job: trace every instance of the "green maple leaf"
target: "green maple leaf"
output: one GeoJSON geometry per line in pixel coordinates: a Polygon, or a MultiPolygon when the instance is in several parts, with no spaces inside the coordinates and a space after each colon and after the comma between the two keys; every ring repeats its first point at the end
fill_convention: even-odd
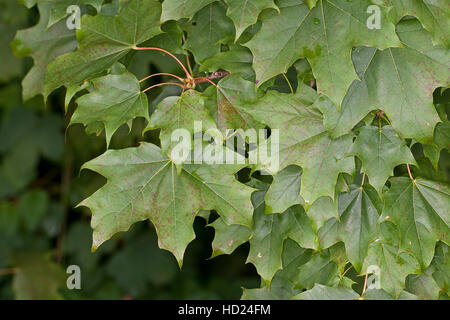
{"type": "Polygon", "coordinates": [[[450,45],[450,7],[448,1],[444,0],[396,0],[390,2],[394,9],[393,13],[397,22],[402,18],[409,15],[417,17],[423,25],[426,30],[430,32],[433,40],[433,44],[437,45],[440,44],[445,46],[448,48],[450,45]]]}
{"type": "Polygon", "coordinates": [[[317,231],[318,237],[319,247],[323,249],[324,248],[328,248],[336,244],[340,241],[341,241],[338,231],[339,221],[335,218],[330,218],[332,219],[327,220],[321,228],[317,231]]]}
{"type": "Polygon", "coordinates": [[[319,284],[332,286],[336,286],[339,282],[339,273],[337,265],[331,260],[329,255],[319,253],[315,253],[309,261],[299,267],[295,276],[295,284],[296,288],[309,290],[309,289],[313,288],[315,284],[319,284]]]}
{"type": "Polygon", "coordinates": [[[239,246],[244,243],[248,241],[251,235],[251,232],[249,228],[241,225],[228,225],[220,218],[219,218],[209,225],[215,229],[215,235],[212,244],[212,248],[213,250],[211,258],[224,254],[230,254],[239,246]]]}
{"type": "Polygon", "coordinates": [[[156,0],[130,0],[124,4],[117,16],[113,17],[100,15],[94,16],[84,15],[81,20],[81,29],[77,31],[77,39],[79,45],[77,50],[61,56],[48,65],[44,86],[45,96],[62,85],[67,87],[80,84],[107,69],[129,52],[136,46],[158,34],[162,33],[159,20],[161,11],[161,4],[156,0]]]}
{"type": "Polygon", "coordinates": [[[274,300],[279,299],[276,295],[272,294],[270,290],[266,287],[261,288],[251,289],[242,288],[243,290],[241,298],[241,300],[274,300]]]}
{"type": "Polygon", "coordinates": [[[275,175],[274,179],[265,196],[266,205],[265,209],[266,213],[279,213],[283,212],[293,205],[299,204],[304,205],[304,202],[300,195],[301,177],[302,169],[293,165],[287,167],[275,175]]]}
{"type": "Polygon", "coordinates": [[[406,280],[406,286],[407,290],[415,295],[420,299],[429,300],[438,300],[440,293],[440,289],[439,287],[433,278],[431,270],[427,270],[423,273],[418,275],[410,275],[406,280]]]}
{"type": "Polygon", "coordinates": [[[286,300],[291,299],[303,290],[296,288],[296,277],[298,273],[298,268],[310,261],[313,255],[312,250],[301,248],[295,241],[288,239],[283,243],[282,264],[282,269],[278,270],[274,276],[270,284],[270,288],[265,287],[257,289],[244,289],[242,299],[269,299],[281,299],[286,300]]]}
{"type": "Polygon", "coordinates": [[[401,237],[400,248],[410,251],[417,259],[424,270],[430,264],[433,258],[436,242],[440,240],[450,243],[449,233],[450,217],[448,209],[450,206],[450,188],[446,184],[420,179],[412,180],[405,177],[395,177],[390,179],[391,187],[385,195],[385,207],[383,213],[383,218],[388,219],[397,225],[400,231],[401,237]]]}
{"type": "Polygon", "coordinates": [[[272,8],[278,11],[278,8],[275,4],[273,0],[225,0],[225,2],[228,6],[227,15],[229,17],[233,20],[235,26],[236,32],[236,41],[240,37],[245,30],[251,25],[255,24],[257,22],[258,16],[264,9],[272,8]]]}
{"type": "MultiPolygon", "coordinates": [[[[176,21],[170,21],[161,26],[163,33],[156,36],[145,42],[145,45],[149,45],[153,47],[156,47],[164,49],[174,54],[184,54],[186,53],[183,47],[183,31],[179,25],[176,21]]],[[[160,61],[162,67],[166,68],[166,62],[160,61]]]]}
{"type": "Polygon", "coordinates": [[[308,262],[311,258],[313,254],[313,250],[301,248],[295,240],[287,239],[283,245],[282,262],[282,269],[278,270],[271,282],[270,291],[279,299],[290,299],[301,291],[300,289],[296,287],[296,277],[298,273],[298,268],[308,262]]]}
{"type": "MultiPolygon", "coordinates": [[[[334,262],[338,267],[338,269],[341,275],[345,273],[346,267],[349,262],[349,261],[347,257],[346,249],[344,243],[340,241],[329,248],[330,260],[334,262]]],[[[346,281],[349,281],[344,277],[340,280],[340,284],[345,285],[347,285],[346,281]]],[[[351,286],[353,284],[350,284],[350,288],[351,286]]]]}
{"type": "Polygon", "coordinates": [[[118,150],[111,150],[83,165],[83,167],[99,173],[108,179],[108,183],[80,204],[88,207],[92,210],[93,246],[94,250],[117,232],[126,231],[136,222],[148,219],[154,224],[157,231],[160,248],[171,251],[181,266],[185,247],[195,238],[192,226],[195,217],[199,210],[216,210],[228,224],[239,224],[251,227],[253,209],[250,198],[253,189],[237,182],[233,175],[243,166],[233,165],[212,166],[206,165],[184,165],[178,174],[173,162],[162,155],[159,148],[152,144],[144,143],[140,147],[118,150]]]}
{"type": "Polygon", "coordinates": [[[90,5],[99,13],[102,6],[103,0],[38,0],[39,3],[43,2],[47,2],[51,3],[50,18],[47,27],[50,27],[64,18],[68,15],[67,8],[73,5],[80,6],[85,4],[90,5]]]}
{"type": "Polygon", "coordinates": [[[261,128],[261,124],[246,112],[246,105],[256,100],[255,88],[254,83],[243,79],[240,76],[230,75],[221,80],[217,85],[217,117],[218,127],[222,129],[244,129],[242,130],[261,128]]]}
{"type": "Polygon", "coordinates": [[[399,138],[394,129],[390,126],[385,126],[380,128],[372,126],[365,126],[359,129],[359,134],[353,144],[349,152],[350,155],[356,155],[362,162],[362,166],[361,170],[370,178],[370,184],[373,185],[380,194],[383,187],[388,178],[393,175],[393,170],[397,165],[404,164],[416,164],[414,158],[405,141],[399,138]]]}
{"type": "Polygon", "coordinates": [[[449,247],[444,243],[440,242],[436,248],[435,255],[432,262],[431,266],[433,273],[433,277],[436,282],[442,290],[444,292],[448,294],[450,293],[450,260],[449,247]]]}
{"type": "Polygon", "coordinates": [[[257,192],[252,197],[255,208],[253,233],[250,242],[250,250],[247,261],[252,263],[256,268],[258,273],[266,283],[269,288],[271,280],[275,274],[282,266],[282,254],[283,244],[286,239],[290,238],[298,243],[301,247],[308,248],[315,248],[314,237],[314,233],[312,229],[310,220],[306,215],[302,207],[297,205],[290,208],[281,214],[264,214],[264,192],[257,192]]]}
{"type": "Polygon", "coordinates": [[[306,5],[307,4],[309,9],[311,9],[315,7],[318,1],[319,0],[305,0],[306,5]]]}
{"type": "Polygon", "coordinates": [[[117,129],[123,124],[128,122],[136,117],[142,117],[149,120],[148,109],[148,103],[146,94],[141,92],[139,82],[134,75],[128,72],[123,65],[117,64],[114,73],[93,80],[90,92],[86,95],[82,96],[76,100],[78,106],[71,119],[70,124],[77,123],[81,123],[88,127],[88,131],[94,132],[104,127],[106,135],[106,142],[108,147],[112,136],[117,129]],[[98,126],[99,121],[103,126],[98,126]]]}
{"type": "MultiPolygon", "coordinates": [[[[373,289],[371,288],[366,291],[363,298],[365,300],[394,300],[394,297],[386,292],[385,290],[381,289],[373,289]]],[[[400,293],[396,298],[395,300],[418,300],[418,297],[404,290],[400,292],[400,293]]]]}
{"type": "Polygon", "coordinates": [[[364,260],[367,254],[369,243],[376,239],[377,233],[377,223],[382,207],[382,203],[374,189],[367,184],[362,187],[355,187],[354,185],[349,193],[342,193],[339,198],[340,221],[338,225],[338,233],[339,237],[344,243],[348,258],[354,267],[356,271],[360,271],[364,260]]]}
{"type": "MultiPolygon", "coordinates": [[[[279,154],[280,170],[292,164],[300,165],[303,170],[300,194],[307,204],[311,204],[321,196],[329,196],[334,199],[336,181],[340,172],[352,173],[355,164],[352,159],[344,157],[345,152],[350,148],[352,138],[348,135],[335,140],[330,139],[323,123],[322,114],[311,106],[316,97],[315,91],[305,86],[299,86],[296,94],[285,94],[274,91],[268,91],[266,95],[251,105],[247,106],[247,111],[257,120],[268,125],[272,129],[279,129],[279,154]]],[[[266,146],[261,142],[259,148],[266,146]]]]}
{"type": "Polygon", "coordinates": [[[365,272],[369,266],[377,266],[380,270],[380,279],[376,279],[380,282],[380,287],[395,298],[398,298],[400,294],[405,287],[405,279],[408,275],[418,271],[419,266],[415,259],[410,255],[404,252],[400,253],[396,247],[378,241],[371,244],[368,251],[368,254],[365,260],[362,268],[365,272]]]}
{"type": "Polygon", "coordinates": [[[294,297],[294,299],[303,300],[354,300],[359,299],[360,296],[354,291],[350,289],[343,287],[332,287],[326,286],[319,284],[317,284],[311,289],[301,293],[294,297]]]}
{"type": "Polygon", "coordinates": [[[195,121],[201,121],[202,129],[205,130],[217,127],[205,105],[204,98],[201,93],[193,90],[185,91],[180,97],[174,96],[168,97],[159,103],[155,111],[152,115],[148,128],[161,128],[160,138],[163,151],[167,152],[171,151],[174,146],[177,142],[172,141],[172,134],[175,129],[184,129],[189,131],[192,135],[201,131],[196,131],[195,121]]]}
{"type": "Polygon", "coordinates": [[[195,60],[199,63],[213,56],[221,51],[221,44],[226,43],[230,38],[233,35],[234,29],[232,21],[226,16],[226,9],[225,5],[219,2],[215,2],[200,10],[188,24],[185,29],[187,34],[187,39],[184,45],[185,48],[193,53],[195,60]]]}
{"type": "Polygon", "coordinates": [[[209,72],[213,72],[222,69],[227,71],[233,74],[240,74],[243,79],[248,80],[252,80],[254,77],[254,71],[252,67],[252,63],[253,57],[249,49],[245,47],[238,45],[233,45],[229,51],[221,52],[203,61],[200,66],[199,71],[209,72]]]}
{"type": "Polygon", "coordinates": [[[320,197],[307,209],[307,214],[313,222],[315,231],[319,230],[324,226],[326,222],[333,218],[339,219],[338,209],[336,204],[334,202],[330,197],[320,197]]]}
{"type": "Polygon", "coordinates": [[[164,0],[162,7],[161,22],[165,22],[169,20],[178,20],[183,18],[187,18],[191,19],[194,15],[204,7],[218,0],[215,0],[164,0]]]}
{"type": "Polygon", "coordinates": [[[337,114],[330,103],[323,103],[319,108],[324,112],[327,126],[333,137],[337,137],[348,132],[372,110],[381,109],[386,113],[390,120],[393,128],[404,138],[412,138],[422,143],[431,143],[433,138],[433,131],[439,119],[438,115],[433,104],[433,92],[437,87],[449,85],[448,70],[450,66],[450,52],[442,47],[433,47],[429,35],[416,20],[406,20],[397,25],[398,34],[405,48],[390,48],[383,51],[379,51],[372,48],[357,48],[352,56],[361,81],[355,81],[350,88],[343,102],[341,112],[337,114]]]}
{"type": "Polygon", "coordinates": [[[61,55],[76,48],[75,34],[73,30],[69,30],[66,25],[65,21],[55,24],[51,27],[47,28],[50,15],[51,4],[47,2],[43,2],[38,5],[40,16],[39,24],[28,29],[18,31],[11,45],[14,54],[19,57],[31,56],[35,63],[28,73],[22,81],[23,93],[23,99],[28,100],[39,94],[44,94],[43,86],[46,69],[48,65],[52,60],[61,55]]]}
{"type": "Polygon", "coordinates": [[[443,122],[437,124],[434,131],[434,138],[433,143],[427,145],[423,145],[423,149],[425,156],[427,156],[436,170],[438,169],[439,160],[441,151],[444,149],[450,150],[450,121],[447,119],[441,119],[443,122]]]}
{"type": "Polygon", "coordinates": [[[281,73],[286,73],[288,68],[298,59],[306,57],[310,63],[314,74],[317,80],[318,91],[325,94],[339,107],[350,85],[357,77],[351,59],[351,48],[360,45],[376,47],[382,49],[389,47],[401,46],[395,33],[395,27],[387,18],[385,8],[381,8],[381,29],[370,30],[365,23],[369,16],[365,11],[372,3],[368,0],[355,1],[337,0],[320,0],[312,10],[301,0],[283,0],[278,3],[281,13],[273,16],[263,22],[261,30],[245,45],[250,48],[254,56],[253,64],[257,80],[260,84],[281,73]]]}

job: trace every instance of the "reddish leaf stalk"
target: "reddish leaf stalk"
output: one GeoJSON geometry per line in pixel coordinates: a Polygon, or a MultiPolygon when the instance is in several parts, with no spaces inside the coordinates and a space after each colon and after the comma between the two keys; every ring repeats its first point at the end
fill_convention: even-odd
{"type": "Polygon", "coordinates": [[[192,79],[192,77],[191,75],[182,62],[174,55],[168,51],[160,48],[154,47],[140,47],[134,46],[133,49],[136,50],[146,50],[159,51],[167,54],[173,58],[183,69],[188,79],[192,79]]]}
{"type": "Polygon", "coordinates": [[[145,92],[150,90],[156,87],[167,85],[175,85],[180,87],[184,90],[185,87],[183,85],[176,83],[168,82],[166,83],[161,83],[154,85],[151,86],[143,90],[142,93],[146,93],[145,92]]]}
{"type": "Polygon", "coordinates": [[[153,74],[146,77],[138,81],[141,82],[142,82],[150,78],[157,76],[164,75],[173,77],[177,79],[181,82],[184,83],[184,79],[180,77],[173,74],[167,73],[155,73],[157,74],[153,74]]]}

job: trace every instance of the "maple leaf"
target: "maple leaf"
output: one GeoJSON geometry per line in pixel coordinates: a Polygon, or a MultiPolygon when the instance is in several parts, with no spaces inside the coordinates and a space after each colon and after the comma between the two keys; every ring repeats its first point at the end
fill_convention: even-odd
{"type": "Polygon", "coordinates": [[[254,218],[254,224],[252,236],[250,239],[250,250],[247,261],[252,263],[256,268],[258,273],[264,280],[269,288],[271,280],[276,272],[282,267],[282,250],[284,241],[289,238],[295,241],[301,246],[307,248],[315,248],[314,239],[314,233],[309,219],[301,206],[294,206],[280,214],[264,214],[264,192],[259,191],[255,193],[252,197],[255,209],[254,218]]]}
{"type": "Polygon", "coordinates": [[[252,67],[252,63],[253,57],[249,49],[245,47],[239,45],[235,45],[230,47],[230,51],[221,52],[203,61],[200,67],[199,71],[208,72],[213,72],[221,69],[226,70],[232,74],[238,74],[245,80],[253,81],[254,75],[254,71],[252,67]]]}
{"type": "Polygon", "coordinates": [[[201,129],[206,130],[217,127],[205,105],[204,98],[201,93],[191,90],[185,92],[180,96],[172,96],[166,98],[158,104],[156,110],[152,115],[147,129],[161,128],[160,139],[163,152],[170,152],[172,149],[178,142],[172,141],[172,134],[175,129],[183,129],[187,130],[193,135],[196,133],[201,133],[201,129]],[[201,128],[196,128],[195,123],[197,121],[201,122],[201,128]]]}
{"type": "Polygon", "coordinates": [[[245,30],[251,25],[255,24],[257,22],[258,16],[264,9],[272,8],[278,11],[278,7],[276,5],[273,0],[225,0],[225,3],[228,5],[227,16],[231,18],[235,24],[236,34],[236,41],[240,37],[245,30]]]}
{"type": "Polygon", "coordinates": [[[117,129],[123,124],[128,122],[136,117],[142,117],[149,120],[148,111],[148,103],[146,94],[141,92],[139,82],[134,75],[128,72],[123,65],[117,64],[115,67],[114,73],[92,80],[92,87],[87,95],[82,96],[76,100],[78,106],[71,119],[70,124],[81,123],[87,127],[88,132],[94,132],[100,134],[99,130],[105,129],[107,147],[108,147],[112,136],[117,129]],[[103,126],[98,127],[99,121],[103,126]]]}
{"type": "Polygon", "coordinates": [[[224,254],[230,254],[239,246],[244,243],[248,241],[251,235],[251,230],[247,227],[240,225],[228,225],[220,218],[219,218],[209,225],[215,229],[215,234],[214,239],[212,243],[212,248],[213,250],[211,258],[224,254]]]}
{"type": "Polygon", "coordinates": [[[238,165],[215,166],[201,165],[184,165],[179,175],[173,162],[161,154],[161,150],[153,144],[143,143],[138,147],[119,150],[109,150],[97,158],[86,163],[83,167],[102,174],[108,180],[107,184],[79,204],[88,207],[92,210],[93,251],[117,232],[126,231],[136,222],[148,219],[154,224],[157,231],[160,248],[171,251],[181,266],[185,247],[195,238],[192,226],[195,217],[199,210],[216,210],[228,224],[240,224],[251,228],[253,207],[249,198],[253,189],[237,182],[233,175],[242,167],[238,165]]]}
{"type": "Polygon", "coordinates": [[[340,239],[344,242],[347,255],[349,260],[358,272],[361,270],[362,265],[367,253],[370,242],[375,240],[377,233],[377,223],[382,207],[382,203],[374,189],[367,184],[362,187],[353,187],[349,193],[342,193],[339,199],[340,220],[338,226],[338,234],[340,239]]]}
{"type": "Polygon", "coordinates": [[[338,288],[326,286],[319,284],[317,284],[311,289],[301,293],[295,297],[295,299],[302,300],[355,300],[359,299],[359,295],[351,289],[346,288],[342,287],[338,288]]]}
{"type": "Polygon", "coordinates": [[[422,143],[432,143],[434,127],[440,120],[433,104],[433,91],[440,86],[447,86],[449,82],[448,75],[448,69],[450,65],[450,52],[441,47],[433,47],[429,35],[416,20],[406,20],[397,25],[398,34],[405,48],[391,48],[381,51],[370,48],[357,48],[353,55],[353,59],[361,81],[355,81],[350,88],[343,102],[341,112],[337,114],[329,103],[325,103],[326,99],[318,106],[324,114],[325,122],[333,137],[337,137],[348,132],[372,110],[380,109],[384,111],[389,119],[393,128],[399,133],[402,138],[412,138],[422,143]]]}
{"type": "Polygon", "coordinates": [[[359,134],[348,153],[359,157],[362,162],[362,171],[367,174],[370,179],[370,184],[373,185],[380,194],[383,187],[388,178],[393,175],[393,170],[395,166],[402,164],[416,164],[413,156],[405,141],[399,138],[394,129],[390,126],[384,126],[380,128],[372,126],[365,126],[359,129],[359,134]]]}
{"type": "Polygon", "coordinates": [[[431,266],[432,274],[434,279],[443,292],[449,292],[450,288],[450,263],[449,246],[442,242],[440,242],[436,247],[435,254],[431,266]]]}
{"type": "Polygon", "coordinates": [[[438,300],[440,293],[440,289],[439,287],[433,278],[431,270],[427,270],[423,273],[418,275],[409,275],[406,281],[406,286],[410,292],[414,293],[419,299],[426,300],[438,300]]]}
{"type": "Polygon", "coordinates": [[[219,128],[224,129],[244,129],[242,130],[261,128],[261,124],[246,112],[246,105],[251,103],[257,99],[254,83],[243,79],[240,76],[230,75],[219,81],[217,85],[217,120],[219,128]]]}
{"type": "Polygon", "coordinates": [[[34,65],[27,74],[22,81],[23,93],[23,99],[28,100],[39,94],[45,94],[43,86],[47,67],[49,63],[57,57],[76,48],[75,32],[67,28],[65,20],[55,24],[50,27],[48,25],[50,18],[51,3],[47,2],[43,2],[38,5],[40,16],[39,24],[28,29],[18,31],[11,45],[14,54],[19,57],[31,56],[34,61],[34,65]]]}
{"type": "Polygon", "coordinates": [[[331,260],[329,255],[321,253],[315,253],[309,261],[302,265],[298,268],[297,273],[294,277],[294,282],[297,288],[302,289],[306,289],[308,290],[313,288],[315,284],[319,284],[332,286],[336,286],[339,281],[339,272],[336,263],[331,260]]]}
{"type": "Polygon", "coordinates": [[[72,5],[80,7],[83,5],[90,5],[99,13],[102,6],[103,0],[45,0],[36,0],[40,3],[46,1],[51,3],[50,18],[47,27],[50,27],[64,18],[68,15],[67,9],[72,5]]]}
{"type": "Polygon", "coordinates": [[[254,57],[253,66],[256,72],[256,77],[259,85],[277,75],[283,73],[297,60],[304,57],[310,62],[313,72],[317,80],[318,91],[325,94],[339,107],[350,85],[357,77],[351,59],[351,48],[360,45],[376,47],[382,49],[401,45],[395,33],[395,27],[386,16],[386,9],[381,7],[381,29],[370,30],[367,26],[366,22],[369,17],[365,10],[372,4],[367,0],[356,1],[336,0],[320,0],[314,8],[310,10],[302,0],[283,0],[278,3],[280,14],[272,16],[263,22],[261,29],[250,41],[245,44],[252,52],[254,57]]]}
{"type": "MultiPolygon", "coordinates": [[[[316,232],[320,230],[332,217],[334,221],[339,218],[338,209],[336,203],[329,197],[320,197],[307,209],[307,214],[313,222],[314,228],[316,232]]],[[[324,248],[329,247],[328,245],[324,248]]]]}
{"type": "Polygon", "coordinates": [[[226,15],[226,6],[219,2],[215,2],[210,4],[198,12],[185,28],[187,35],[187,39],[184,45],[184,48],[192,52],[197,62],[201,62],[208,58],[209,58],[220,52],[221,45],[227,42],[233,33],[234,29],[232,22],[226,15]]]}
{"type": "Polygon", "coordinates": [[[418,271],[419,266],[416,260],[409,254],[404,252],[400,253],[396,247],[378,241],[373,243],[369,247],[368,254],[363,265],[362,270],[366,271],[369,266],[377,266],[380,270],[380,280],[379,278],[381,288],[391,295],[395,298],[398,298],[405,286],[405,279],[407,275],[418,271]]]}
{"type": "Polygon", "coordinates": [[[165,22],[169,20],[178,20],[182,18],[191,18],[199,11],[204,7],[218,0],[198,0],[194,1],[190,0],[165,0],[162,5],[161,22],[165,22]]]}
{"type": "Polygon", "coordinates": [[[434,131],[434,138],[432,143],[426,145],[422,145],[424,153],[430,160],[435,169],[437,170],[441,151],[445,149],[449,149],[450,145],[450,122],[447,118],[446,114],[440,117],[442,122],[437,124],[434,131]]]}
{"type": "Polygon", "coordinates": [[[434,253],[436,242],[440,240],[450,244],[449,232],[450,220],[450,215],[447,209],[450,207],[450,189],[446,184],[420,179],[412,180],[405,177],[395,177],[390,179],[391,187],[385,195],[385,208],[383,211],[383,218],[393,222],[398,226],[401,236],[400,248],[410,251],[416,258],[424,269],[431,263],[434,253]]]}
{"type": "Polygon", "coordinates": [[[59,57],[49,64],[44,83],[44,92],[46,96],[56,89],[63,85],[67,87],[79,84],[99,74],[123,57],[135,47],[145,41],[161,33],[160,22],[161,4],[156,0],[131,0],[124,4],[117,16],[112,17],[99,15],[95,16],[84,15],[81,20],[81,29],[77,31],[77,39],[79,45],[77,50],[66,54],[59,57]]]}
{"type": "MultiPolygon", "coordinates": [[[[352,173],[355,163],[349,158],[344,157],[345,152],[349,149],[352,139],[350,135],[344,136],[336,140],[330,139],[323,123],[322,114],[311,106],[317,97],[315,91],[305,86],[299,86],[295,95],[282,93],[272,90],[268,91],[266,95],[253,104],[247,106],[247,112],[257,120],[268,125],[272,129],[279,129],[279,154],[280,170],[292,164],[299,165],[303,169],[300,193],[306,203],[311,204],[321,196],[329,196],[334,199],[334,192],[337,179],[340,172],[352,173]]],[[[260,148],[265,146],[260,143],[260,148]]]]}
{"type": "Polygon", "coordinates": [[[395,15],[395,21],[397,22],[402,18],[409,15],[417,17],[421,22],[426,30],[430,32],[434,44],[437,45],[441,44],[448,48],[450,45],[450,22],[449,18],[450,14],[450,6],[446,0],[397,0],[393,1],[390,1],[390,5],[393,6],[392,14],[395,15]]]}
{"type": "Polygon", "coordinates": [[[304,202],[300,195],[301,177],[302,169],[292,164],[276,174],[273,181],[268,190],[265,196],[266,208],[266,213],[279,213],[283,212],[295,204],[304,204],[304,202]]]}

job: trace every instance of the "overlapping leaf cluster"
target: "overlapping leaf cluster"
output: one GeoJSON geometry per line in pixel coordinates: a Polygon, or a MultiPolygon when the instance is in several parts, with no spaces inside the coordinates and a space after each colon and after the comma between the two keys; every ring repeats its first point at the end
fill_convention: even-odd
{"type": "MultiPolygon", "coordinates": [[[[92,209],[93,249],[121,231],[127,231],[135,222],[149,219],[156,227],[160,248],[172,251],[181,266],[186,247],[195,237],[192,225],[197,214],[211,211],[219,215],[210,225],[216,229],[212,255],[229,254],[242,243],[250,242],[248,262],[254,264],[263,281],[261,288],[244,290],[243,298],[298,299],[378,299],[448,298],[450,269],[449,247],[450,243],[449,130],[448,94],[450,61],[449,44],[450,4],[445,0],[392,0],[388,1],[350,0],[223,0],[139,0],[117,1],[102,5],[100,1],[77,1],[82,5],[96,9],[82,16],[80,31],[66,30],[63,11],[51,1],[37,0],[41,18],[37,26],[18,32],[11,46],[17,55],[33,57],[35,64],[23,82],[24,99],[41,93],[45,98],[61,85],[67,88],[66,104],[75,97],[76,108],[70,123],[84,123],[88,132],[106,133],[107,146],[117,128],[139,116],[148,120],[148,130],[159,130],[160,146],[143,142],[139,147],[108,151],[83,166],[107,178],[108,183],[80,204],[92,209]],[[273,177],[259,175],[267,170],[265,163],[225,165],[200,163],[177,165],[169,158],[174,142],[169,138],[174,130],[185,128],[193,135],[200,134],[193,121],[202,121],[203,129],[279,129],[279,170],[269,172],[273,177]],[[224,71],[231,73],[216,84],[185,91],[178,96],[162,92],[155,110],[149,109],[148,98],[136,76],[126,68],[141,46],[156,46],[195,59],[194,73],[224,71]],[[350,273],[364,277],[373,265],[380,269],[379,289],[357,289],[350,273]],[[367,28],[367,7],[378,4],[381,25],[379,29],[367,28]]],[[[258,143],[259,148],[271,143],[272,136],[258,143]]]]}

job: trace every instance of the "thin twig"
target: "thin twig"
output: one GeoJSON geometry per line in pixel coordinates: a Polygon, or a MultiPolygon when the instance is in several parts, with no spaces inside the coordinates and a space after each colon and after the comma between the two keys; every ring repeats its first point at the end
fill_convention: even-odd
{"type": "Polygon", "coordinates": [[[230,74],[228,71],[225,71],[221,72],[215,72],[210,75],[206,77],[198,77],[194,79],[193,80],[195,84],[203,83],[205,82],[209,82],[215,85],[211,80],[218,79],[222,78],[229,75],[230,74]]]}
{"type": "Polygon", "coordinates": [[[0,269],[0,275],[11,275],[15,274],[19,272],[19,269],[17,268],[11,268],[7,269],[0,269]]]}
{"type": "Polygon", "coordinates": [[[217,87],[217,86],[213,81],[206,77],[200,77],[202,78],[197,78],[195,79],[194,79],[196,84],[204,82],[208,82],[217,87]],[[199,80],[197,81],[196,79],[197,79],[199,80]]]}
{"type": "Polygon", "coordinates": [[[365,180],[365,175],[366,177],[365,173],[363,173],[361,185],[361,187],[363,187],[365,180]]]}

